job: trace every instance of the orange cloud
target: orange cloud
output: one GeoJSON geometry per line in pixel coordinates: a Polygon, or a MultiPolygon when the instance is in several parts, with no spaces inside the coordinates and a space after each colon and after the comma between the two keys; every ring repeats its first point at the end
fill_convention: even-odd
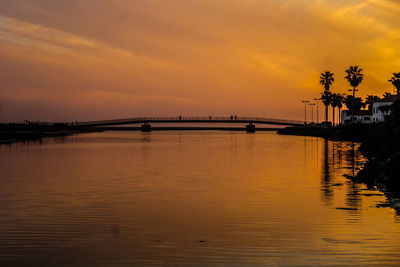
{"type": "Polygon", "coordinates": [[[348,86],[343,78],[345,68],[354,64],[362,65],[366,72],[366,77],[360,88],[360,94],[382,93],[391,88],[387,80],[392,72],[400,70],[400,64],[396,57],[400,52],[398,11],[400,7],[397,1],[383,0],[339,0],[335,1],[319,0],[294,1],[290,0],[257,1],[253,0],[233,0],[228,3],[208,0],[190,0],[104,1],[51,1],[7,0],[0,3],[0,66],[3,76],[0,86],[1,106],[0,119],[43,119],[76,120],[89,117],[94,118],[156,114],[240,114],[299,119],[303,117],[301,100],[317,97],[321,89],[318,78],[320,72],[329,69],[337,75],[333,91],[345,92],[348,86]],[[55,101],[65,111],[53,110],[55,101]],[[21,112],[15,109],[22,105],[26,107],[21,112]]]}

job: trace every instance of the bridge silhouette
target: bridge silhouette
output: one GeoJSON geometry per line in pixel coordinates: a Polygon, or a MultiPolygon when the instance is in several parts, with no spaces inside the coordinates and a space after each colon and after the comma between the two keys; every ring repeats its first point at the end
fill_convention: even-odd
{"type": "Polygon", "coordinates": [[[82,127],[90,127],[113,126],[117,125],[138,124],[142,124],[141,129],[142,131],[147,132],[151,131],[151,127],[150,123],[239,123],[243,123],[247,124],[246,129],[249,132],[255,132],[255,124],[268,124],[272,125],[293,126],[304,126],[304,121],[290,120],[278,119],[255,117],[238,117],[234,116],[224,117],[216,117],[212,116],[204,117],[189,117],[177,116],[175,117],[141,117],[121,119],[76,122],[75,125],[82,127]]]}

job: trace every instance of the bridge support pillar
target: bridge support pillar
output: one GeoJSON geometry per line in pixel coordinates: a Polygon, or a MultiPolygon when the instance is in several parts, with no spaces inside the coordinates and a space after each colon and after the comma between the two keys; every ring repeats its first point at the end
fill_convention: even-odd
{"type": "Polygon", "coordinates": [[[141,127],[141,131],[144,132],[151,132],[151,125],[148,123],[144,123],[141,127]]]}
{"type": "Polygon", "coordinates": [[[255,125],[251,122],[246,126],[246,132],[250,133],[254,133],[256,130],[256,129],[255,125]]]}

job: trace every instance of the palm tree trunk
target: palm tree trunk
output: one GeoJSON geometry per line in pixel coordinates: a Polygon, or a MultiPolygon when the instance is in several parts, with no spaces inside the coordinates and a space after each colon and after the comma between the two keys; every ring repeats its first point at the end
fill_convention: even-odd
{"type": "Polygon", "coordinates": [[[328,105],[326,105],[325,114],[325,122],[328,122],[328,105]]]}
{"type": "Polygon", "coordinates": [[[333,114],[332,112],[333,115],[332,120],[332,126],[335,126],[335,107],[332,107],[333,114]]]}
{"type": "Polygon", "coordinates": [[[339,108],[339,116],[338,114],[339,120],[339,124],[341,124],[341,108],[339,108]]]}
{"type": "Polygon", "coordinates": [[[355,88],[357,87],[353,86],[353,103],[352,107],[353,105],[352,110],[353,108],[352,115],[352,123],[355,123],[355,88]]]}

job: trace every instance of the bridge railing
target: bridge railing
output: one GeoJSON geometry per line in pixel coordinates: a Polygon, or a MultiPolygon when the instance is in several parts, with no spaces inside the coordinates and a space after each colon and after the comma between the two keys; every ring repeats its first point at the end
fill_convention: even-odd
{"type": "Polygon", "coordinates": [[[299,124],[303,124],[302,121],[267,118],[255,117],[223,117],[213,116],[191,117],[187,117],[176,116],[172,117],[141,117],[120,119],[106,120],[89,121],[83,122],[78,122],[74,125],[81,126],[90,126],[103,125],[124,124],[148,122],[174,122],[191,121],[189,122],[197,121],[202,122],[206,121],[215,122],[234,122],[236,121],[241,122],[266,123],[299,124]]]}

